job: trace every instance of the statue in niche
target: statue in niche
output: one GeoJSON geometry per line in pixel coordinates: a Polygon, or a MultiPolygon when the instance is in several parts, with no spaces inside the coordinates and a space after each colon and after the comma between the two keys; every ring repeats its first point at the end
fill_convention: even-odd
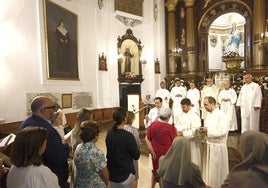
{"type": "Polygon", "coordinates": [[[227,47],[227,52],[233,52],[237,54],[238,54],[239,47],[241,39],[241,37],[239,31],[238,32],[236,23],[233,23],[232,25],[232,29],[230,35],[227,47]]]}
{"type": "Polygon", "coordinates": [[[102,51],[102,55],[99,55],[99,70],[106,71],[107,71],[107,68],[106,57],[102,51]]]}
{"type": "Polygon", "coordinates": [[[121,37],[120,36],[117,38],[118,42],[117,44],[118,50],[118,80],[121,84],[121,82],[134,83],[141,83],[143,80],[142,76],[141,61],[140,61],[142,50],[141,41],[136,38],[133,34],[132,30],[131,29],[127,29],[126,34],[121,37]]]}
{"type": "Polygon", "coordinates": [[[155,74],[160,74],[161,73],[160,70],[160,63],[158,58],[156,58],[155,63],[155,74]]]}
{"type": "Polygon", "coordinates": [[[185,17],[185,13],[184,8],[181,8],[180,11],[180,17],[183,19],[185,17]]]}
{"type": "Polygon", "coordinates": [[[131,72],[131,60],[134,56],[133,53],[132,55],[129,48],[126,48],[126,51],[124,52],[125,60],[125,72],[131,72]]]}
{"type": "Polygon", "coordinates": [[[185,29],[182,29],[182,30],[181,34],[182,32],[181,37],[181,45],[185,45],[185,29]]]}

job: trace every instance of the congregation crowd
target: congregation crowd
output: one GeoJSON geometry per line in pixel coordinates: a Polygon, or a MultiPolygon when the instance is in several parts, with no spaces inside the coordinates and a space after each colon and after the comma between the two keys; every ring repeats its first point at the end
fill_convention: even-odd
{"type": "MultiPolygon", "coordinates": [[[[258,84],[253,83],[251,73],[245,73],[244,78],[245,83],[238,96],[227,81],[223,83],[224,88],[220,90],[213,82],[212,77],[206,78],[206,85],[199,92],[194,82],[190,82],[188,91],[183,85],[180,79],[175,79],[175,85],[170,91],[166,89],[165,81],[160,83],[160,88],[156,93],[154,100],[154,106],[145,117],[146,135],[145,139],[149,152],[149,167],[152,173],[151,178],[151,188],[158,183],[161,188],[223,187],[239,187],[248,188],[256,186],[261,188],[268,186],[268,138],[266,134],[259,131],[259,120],[262,96],[261,90],[258,84]],[[238,130],[236,107],[240,107],[241,119],[240,153],[242,157],[242,162],[236,165],[233,169],[229,169],[227,144],[228,132],[238,130]],[[169,105],[172,99],[172,106],[169,105]]],[[[82,109],[78,112],[75,124],[70,137],[66,138],[63,130],[64,116],[61,109],[49,97],[39,96],[33,99],[31,106],[32,115],[23,122],[12,146],[11,159],[12,165],[10,169],[2,168],[1,174],[7,173],[7,187],[12,188],[41,187],[60,187],[64,188],[71,187],[83,188],[87,187],[98,188],[137,188],[139,176],[138,161],[140,157],[140,140],[138,130],[132,126],[136,114],[121,108],[116,109],[112,115],[114,126],[108,131],[105,139],[107,154],[95,145],[99,138],[100,127],[94,120],[94,115],[90,110],[82,109]],[[74,153],[71,160],[70,153],[74,153]]]]}

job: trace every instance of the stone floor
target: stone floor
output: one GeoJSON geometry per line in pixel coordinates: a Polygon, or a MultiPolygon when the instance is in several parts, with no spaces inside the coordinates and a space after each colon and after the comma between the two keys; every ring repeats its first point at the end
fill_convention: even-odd
{"type": "MultiPolygon", "coordinates": [[[[148,167],[149,162],[148,164],[149,158],[148,160],[148,155],[142,152],[143,153],[140,157],[139,162],[139,178],[140,176],[138,183],[138,187],[141,188],[150,188],[151,182],[151,172],[148,167]]],[[[108,130],[103,129],[99,136],[99,139],[97,143],[96,142],[97,147],[101,149],[105,154],[106,156],[106,150],[105,139],[107,131],[108,130]]],[[[145,147],[144,143],[143,141],[142,145],[143,149],[145,147]]],[[[158,184],[156,187],[157,188],[159,188],[158,184]]]]}
{"type": "MultiPolygon", "coordinates": [[[[140,130],[141,146],[141,154],[142,154],[139,160],[139,173],[140,179],[139,177],[138,187],[141,188],[150,188],[151,178],[151,172],[148,167],[148,160],[149,162],[148,156],[148,152],[146,144],[144,140],[145,134],[146,134],[145,130],[140,130]]],[[[238,147],[239,142],[238,142],[240,134],[236,132],[230,132],[228,138],[228,147],[229,165],[230,171],[234,165],[238,163],[241,159],[241,157],[237,149],[238,147]]],[[[100,134],[98,142],[96,144],[105,154],[106,156],[105,136],[106,138],[107,129],[103,129],[101,133],[100,134]]],[[[156,188],[160,187],[157,184],[156,188]]]]}

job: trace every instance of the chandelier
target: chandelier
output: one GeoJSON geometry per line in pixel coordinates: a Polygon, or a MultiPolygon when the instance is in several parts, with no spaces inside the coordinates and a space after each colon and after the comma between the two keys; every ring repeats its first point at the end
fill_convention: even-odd
{"type": "Polygon", "coordinates": [[[178,45],[178,41],[176,38],[176,47],[174,49],[170,50],[170,51],[169,55],[174,57],[178,57],[181,56],[182,52],[182,51],[181,47],[180,49],[178,45]]]}

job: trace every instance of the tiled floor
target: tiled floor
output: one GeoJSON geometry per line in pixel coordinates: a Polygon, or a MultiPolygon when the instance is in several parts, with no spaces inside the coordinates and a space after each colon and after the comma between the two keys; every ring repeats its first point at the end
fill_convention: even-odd
{"type": "MultiPolygon", "coordinates": [[[[142,154],[139,160],[139,176],[138,187],[141,188],[150,188],[151,184],[151,172],[148,167],[148,157],[145,153],[147,152],[141,151],[142,154]]],[[[237,133],[230,133],[228,139],[228,143],[229,161],[230,165],[233,166],[236,162],[237,164],[237,153],[239,134],[237,133]]],[[[98,142],[96,143],[97,147],[98,147],[106,154],[105,138],[106,136],[107,130],[102,130],[102,132],[100,133],[98,142]]],[[[144,142],[142,144],[143,146],[141,147],[145,148],[144,142]]],[[[158,184],[155,188],[159,188],[158,184]]],[[[144,132],[140,133],[143,134],[144,134],[144,132]]]]}

